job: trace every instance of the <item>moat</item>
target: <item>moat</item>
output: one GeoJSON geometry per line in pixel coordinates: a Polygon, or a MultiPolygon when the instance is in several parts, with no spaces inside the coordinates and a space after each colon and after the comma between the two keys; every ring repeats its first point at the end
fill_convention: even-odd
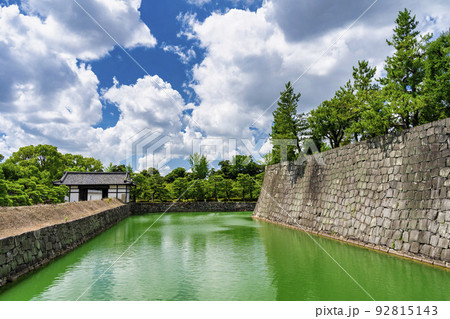
{"type": "Polygon", "coordinates": [[[377,252],[320,237],[314,237],[316,243],[305,233],[262,221],[253,220],[249,213],[168,213],[156,221],[160,214],[152,214],[129,217],[78,248],[0,290],[0,300],[265,300],[369,300],[372,296],[376,300],[450,300],[450,271],[377,252]],[[355,280],[354,282],[317,244],[318,242],[355,280]],[[126,249],[153,223],[152,227],[125,253],[126,249]]]}

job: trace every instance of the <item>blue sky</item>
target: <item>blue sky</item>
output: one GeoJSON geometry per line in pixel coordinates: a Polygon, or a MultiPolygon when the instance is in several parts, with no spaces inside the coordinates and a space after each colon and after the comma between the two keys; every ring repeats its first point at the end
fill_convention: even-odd
{"type": "MultiPolygon", "coordinates": [[[[263,1],[213,1],[198,5],[193,2],[189,3],[185,0],[157,1],[143,1],[140,8],[141,20],[151,29],[152,33],[158,40],[159,44],[155,49],[138,48],[128,51],[143,67],[149,74],[157,74],[172,85],[182,96],[186,103],[197,102],[195,91],[182,85],[191,80],[190,71],[194,65],[201,62],[204,57],[204,49],[196,46],[196,41],[177,36],[182,27],[182,23],[179,19],[180,14],[185,13],[195,14],[198,20],[202,21],[213,12],[225,12],[231,8],[256,11],[263,1]],[[195,56],[184,63],[177,54],[163,50],[166,45],[175,46],[185,49],[194,48],[195,56]]],[[[103,88],[109,88],[113,83],[113,76],[122,84],[133,84],[137,78],[144,76],[145,72],[129,58],[121,48],[115,47],[109,56],[91,64],[94,71],[97,75],[103,88]]],[[[105,103],[106,107],[103,111],[103,120],[96,126],[104,128],[113,126],[117,123],[120,112],[113,104],[105,103]]]]}
{"type": "Polygon", "coordinates": [[[308,111],[329,97],[351,77],[351,69],[360,59],[367,59],[382,74],[384,59],[393,51],[384,41],[391,36],[397,12],[406,7],[416,14],[420,31],[438,34],[450,27],[450,4],[443,0],[426,3],[422,1],[354,0],[333,1],[329,0],[304,1],[292,0],[231,0],[227,1],[195,0],[147,1],[133,0],[26,0],[22,1],[0,1],[0,154],[8,156],[22,146],[44,143],[55,145],[63,152],[77,153],[98,158],[105,163],[120,163],[133,158],[133,144],[141,149],[136,169],[154,166],[165,172],[179,165],[187,166],[186,157],[196,150],[208,155],[210,161],[226,159],[237,153],[251,154],[257,157],[271,149],[267,139],[272,119],[273,104],[287,81],[295,82],[295,89],[302,94],[298,111],[308,111]],[[149,132],[157,133],[159,137],[153,140],[149,132]],[[144,135],[144,142],[137,143],[139,135],[144,135]],[[158,149],[152,150],[160,141],[165,141],[158,149]]]}

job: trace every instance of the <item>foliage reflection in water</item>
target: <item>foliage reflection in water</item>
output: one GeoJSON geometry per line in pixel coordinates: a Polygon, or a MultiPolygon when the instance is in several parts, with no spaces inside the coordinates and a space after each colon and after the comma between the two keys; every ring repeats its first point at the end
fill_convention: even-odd
{"type": "MultiPolygon", "coordinates": [[[[305,233],[269,223],[252,220],[251,213],[175,213],[164,215],[132,248],[99,279],[105,271],[159,216],[155,214],[130,217],[73,251],[0,291],[0,300],[75,300],[90,286],[80,300],[370,300],[369,296],[342,271],[305,233]]],[[[314,237],[376,300],[449,300],[450,272],[436,268],[323,238],[314,237]]]]}

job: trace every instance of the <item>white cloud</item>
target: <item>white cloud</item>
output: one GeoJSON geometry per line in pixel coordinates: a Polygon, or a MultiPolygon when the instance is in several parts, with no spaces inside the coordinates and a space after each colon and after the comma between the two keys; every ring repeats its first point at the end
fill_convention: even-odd
{"type": "MultiPolygon", "coordinates": [[[[206,51],[206,58],[193,69],[193,88],[201,100],[200,105],[193,110],[193,118],[209,136],[251,137],[252,133],[248,128],[276,98],[288,80],[295,80],[334,39],[330,35],[317,39],[313,42],[291,43],[287,42],[281,29],[275,24],[266,19],[266,12],[271,6],[267,6],[255,12],[234,9],[224,14],[215,13],[203,22],[191,21],[189,32],[195,36],[206,51]]],[[[348,48],[344,42],[338,42],[334,49],[324,55],[320,62],[312,67],[309,73],[317,77],[324,77],[337,67],[341,59],[348,52],[348,48]]],[[[259,127],[270,128],[271,111],[263,116],[258,123],[259,127]]]]}
{"type": "MultiPolygon", "coordinates": [[[[386,6],[377,5],[350,30],[345,32],[346,26],[361,13],[362,7],[343,6],[340,10],[347,13],[325,19],[332,7],[323,7],[325,2],[319,1],[310,9],[289,0],[267,1],[255,12],[234,9],[221,13],[214,13],[201,22],[192,14],[179,15],[178,19],[184,26],[179,35],[195,41],[204,51],[204,59],[192,69],[192,87],[200,100],[199,106],[186,105],[178,92],[157,75],[140,78],[134,84],[124,85],[114,81],[114,85],[99,94],[97,77],[85,61],[103,58],[116,44],[72,1],[29,0],[24,3],[22,13],[16,5],[0,6],[0,134],[0,153],[7,155],[24,145],[46,143],[57,145],[61,150],[98,157],[106,163],[122,161],[136,133],[143,129],[149,129],[170,136],[170,142],[152,156],[156,162],[163,162],[164,152],[169,149],[173,157],[183,157],[192,152],[194,143],[201,137],[223,139],[225,146],[221,155],[211,146],[204,149],[211,159],[225,158],[237,153],[229,139],[235,139],[237,148],[244,150],[241,139],[265,151],[270,149],[270,143],[259,143],[258,138],[270,130],[273,107],[263,113],[279,95],[287,81],[293,81],[307,71],[294,87],[301,92],[300,110],[307,111],[329,97],[351,77],[351,68],[360,59],[367,59],[381,71],[384,59],[391,51],[384,40],[391,36],[398,7],[409,6],[417,16],[423,30],[438,32],[450,26],[449,5],[442,0],[427,4],[416,0],[409,2],[402,1],[386,6]],[[101,99],[116,105],[121,113],[116,126],[105,129],[91,127],[101,120],[101,99]],[[189,108],[193,109],[191,118],[182,112],[189,108]],[[248,128],[256,120],[257,131],[248,128]],[[342,35],[329,51],[320,55],[342,35]],[[318,22],[314,20],[318,12],[323,13],[318,22]],[[298,18],[302,16],[311,17],[310,22],[298,18]]],[[[140,19],[139,9],[141,1],[99,0],[93,1],[77,0],[124,48],[155,47],[156,41],[148,28],[140,19]]],[[[162,44],[163,50],[177,55],[183,63],[191,62],[196,56],[194,48],[162,44]]],[[[209,0],[191,0],[201,6],[209,0]]],[[[143,167],[150,158],[144,158],[139,161],[143,167]]]]}
{"type": "Polygon", "coordinates": [[[140,46],[151,47],[156,46],[156,40],[150,32],[149,28],[140,20],[140,0],[123,1],[119,0],[79,0],[75,1],[71,0],[27,0],[22,4],[25,12],[30,15],[35,14],[44,17],[42,22],[32,36],[44,42],[46,47],[59,52],[69,53],[81,59],[97,59],[105,55],[116,45],[115,41],[125,48],[132,48],[140,46]]]}
{"type": "Polygon", "coordinates": [[[187,0],[188,3],[191,4],[198,6],[202,6],[207,3],[211,2],[211,0],[187,0]]]}
{"type": "MultiPolygon", "coordinates": [[[[404,2],[389,6],[387,11],[381,6],[372,9],[347,32],[348,25],[356,19],[367,6],[344,6],[342,10],[351,11],[342,16],[338,14],[325,24],[314,23],[315,12],[322,10],[324,20],[328,14],[333,14],[332,9],[324,7],[324,2],[314,3],[313,9],[295,5],[289,0],[284,1],[267,1],[255,12],[244,10],[232,9],[224,13],[214,13],[201,22],[192,14],[178,17],[186,27],[179,33],[190,39],[195,39],[205,51],[205,59],[193,68],[193,80],[191,85],[202,102],[193,111],[193,117],[208,137],[251,137],[255,133],[248,127],[256,120],[255,126],[260,129],[259,133],[269,131],[274,107],[263,113],[278,97],[287,81],[294,81],[306,72],[295,85],[295,90],[302,93],[299,105],[299,111],[308,111],[316,106],[322,101],[331,97],[338,88],[351,78],[352,66],[357,65],[358,60],[367,59],[380,70],[386,57],[391,53],[391,48],[386,45],[385,39],[391,37],[395,19],[398,12],[397,8],[409,4],[404,2]],[[311,17],[310,25],[306,25],[298,18],[300,9],[302,15],[311,17]],[[298,22],[289,26],[284,25],[285,20],[298,22]],[[282,15],[279,11],[282,3],[290,5],[283,6],[282,15]],[[289,28],[300,31],[290,33],[289,28]]],[[[425,21],[425,17],[439,15],[438,20],[428,19],[428,24],[436,30],[442,31],[444,26],[450,24],[450,20],[447,13],[449,6],[443,0],[430,6],[414,0],[412,9],[419,21],[425,21]]],[[[423,22],[419,27],[425,27],[423,22]]]]}
{"type": "MultiPolygon", "coordinates": [[[[201,7],[202,6],[206,4],[211,2],[211,0],[187,0],[188,3],[194,5],[201,7]]],[[[245,4],[246,5],[250,5],[254,3],[256,1],[254,0],[229,0],[230,3],[235,6],[241,3],[245,4]]]]}
{"type": "Polygon", "coordinates": [[[191,60],[196,58],[196,53],[193,47],[187,49],[183,47],[176,45],[168,45],[164,43],[161,48],[166,52],[170,52],[178,56],[180,60],[183,64],[188,64],[191,60]]]}
{"type": "MultiPolygon", "coordinates": [[[[103,159],[111,157],[115,153],[112,149],[104,154],[96,151],[107,147],[91,147],[103,143],[105,138],[114,144],[107,132],[91,127],[102,120],[102,105],[97,91],[99,80],[89,66],[78,59],[97,59],[108,53],[114,46],[114,42],[108,37],[78,8],[74,7],[75,1],[37,1],[31,0],[24,3],[24,14],[16,5],[0,6],[0,84],[2,88],[0,95],[0,133],[4,134],[0,141],[1,154],[7,155],[25,145],[44,143],[56,144],[62,151],[79,152],[88,155],[95,155],[103,159]]],[[[140,21],[138,9],[141,1],[99,1],[80,1],[122,45],[128,48],[139,46],[154,46],[156,41],[145,24],[140,21]]],[[[133,115],[133,110],[124,109],[122,119],[133,115]]],[[[159,85],[165,86],[160,80],[159,85]]]]}

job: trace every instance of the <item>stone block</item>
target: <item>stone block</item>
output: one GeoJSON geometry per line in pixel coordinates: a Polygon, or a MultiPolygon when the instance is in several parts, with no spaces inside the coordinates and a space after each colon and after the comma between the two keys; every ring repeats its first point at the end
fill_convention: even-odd
{"type": "Polygon", "coordinates": [[[410,244],[408,243],[403,243],[402,249],[401,250],[406,253],[407,252],[408,252],[410,248],[410,244]]]}
{"type": "Polygon", "coordinates": [[[428,228],[429,220],[427,219],[420,219],[418,225],[418,229],[421,230],[428,230],[428,228]]]}
{"type": "Polygon", "coordinates": [[[400,220],[396,219],[394,219],[392,224],[392,228],[395,229],[399,229],[400,227],[400,220]]]}
{"type": "Polygon", "coordinates": [[[439,239],[440,237],[437,235],[433,235],[432,237],[431,235],[430,241],[430,245],[434,247],[436,247],[438,245],[439,239]]]}
{"type": "Polygon", "coordinates": [[[428,210],[427,217],[430,220],[436,220],[438,213],[438,211],[436,210],[430,210],[429,212],[428,210]]]}
{"type": "Polygon", "coordinates": [[[398,230],[397,230],[393,233],[392,238],[395,240],[400,240],[402,237],[402,231],[398,230]]]}
{"type": "Polygon", "coordinates": [[[446,262],[450,262],[450,249],[443,249],[441,253],[440,259],[446,262]]]}
{"type": "Polygon", "coordinates": [[[409,219],[408,228],[409,229],[413,229],[413,230],[417,229],[417,225],[418,221],[414,219],[410,220],[409,219]]]}
{"type": "Polygon", "coordinates": [[[442,177],[447,178],[450,174],[450,167],[442,167],[440,170],[439,175],[442,177]]]}
{"type": "Polygon", "coordinates": [[[430,230],[433,234],[437,233],[438,229],[440,225],[440,224],[435,221],[431,221],[429,224],[429,226],[428,230],[430,230]]]}
{"type": "Polygon", "coordinates": [[[393,210],[390,215],[390,218],[394,220],[399,219],[400,215],[400,211],[396,210],[393,210]]]}
{"type": "Polygon", "coordinates": [[[414,209],[416,210],[411,210],[409,216],[411,220],[411,221],[422,218],[422,215],[420,210],[414,209]]]}
{"type": "Polygon", "coordinates": [[[430,253],[429,255],[430,257],[435,259],[439,259],[441,254],[442,248],[437,247],[433,247],[430,249],[430,253]]]}
{"type": "Polygon", "coordinates": [[[390,218],[391,210],[390,208],[384,208],[382,212],[382,217],[389,218],[390,218]]]}
{"type": "Polygon", "coordinates": [[[400,240],[395,240],[394,245],[394,249],[397,250],[401,250],[403,245],[403,242],[400,240]]]}
{"type": "Polygon", "coordinates": [[[445,220],[446,222],[450,222],[450,211],[447,211],[445,214],[445,220]]]}
{"type": "Polygon", "coordinates": [[[402,220],[400,224],[400,228],[403,229],[407,229],[408,221],[409,220],[402,220]]]}
{"type": "Polygon", "coordinates": [[[409,233],[408,231],[404,231],[402,235],[402,238],[404,242],[409,242],[409,233]]]}
{"type": "Polygon", "coordinates": [[[443,238],[441,237],[438,242],[437,246],[441,248],[444,248],[445,249],[449,247],[449,239],[445,238],[443,238]]]}
{"type": "Polygon", "coordinates": [[[417,230],[412,230],[411,232],[410,230],[409,237],[409,242],[414,242],[418,241],[419,237],[419,231],[417,230]]]}
{"type": "Polygon", "coordinates": [[[383,218],[379,217],[376,218],[377,222],[377,226],[382,226],[383,224],[383,218]]]}
{"type": "Polygon", "coordinates": [[[438,234],[442,237],[446,237],[447,235],[447,228],[448,228],[447,224],[442,223],[441,225],[440,223],[438,230],[438,234]]]}
{"type": "Polygon", "coordinates": [[[419,237],[418,239],[419,243],[424,244],[429,244],[431,236],[431,232],[427,231],[420,231],[419,233],[419,237]]]}
{"type": "Polygon", "coordinates": [[[410,247],[409,251],[413,253],[417,253],[419,252],[420,244],[417,242],[412,242],[411,244],[410,242],[410,247]]]}
{"type": "Polygon", "coordinates": [[[429,245],[426,244],[422,246],[420,250],[420,253],[424,255],[428,256],[430,255],[430,251],[432,247],[429,245]]]}

